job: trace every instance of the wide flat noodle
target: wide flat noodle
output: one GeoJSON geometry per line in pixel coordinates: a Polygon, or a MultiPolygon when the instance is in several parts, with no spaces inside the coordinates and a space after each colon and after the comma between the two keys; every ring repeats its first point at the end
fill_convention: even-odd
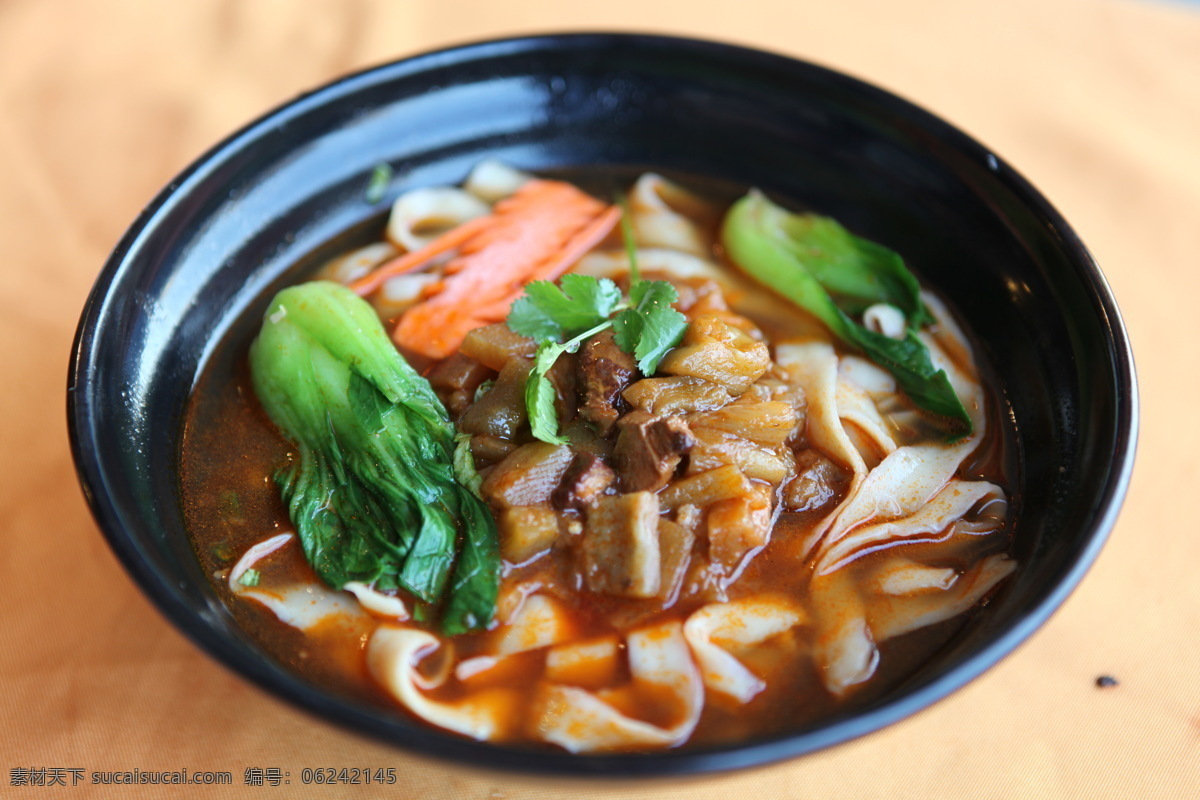
{"type": "MultiPolygon", "coordinates": [[[[852,425],[876,450],[885,455],[897,450],[897,444],[888,430],[888,426],[876,406],[872,398],[866,390],[847,378],[843,370],[839,369],[835,396],[838,415],[845,428],[846,424],[852,425]]],[[[865,459],[870,454],[860,452],[865,459]]]]}
{"type": "MultiPolygon", "coordinates": [[[[664,273],[672,278],[683,279],[699,278],[713,280],[727,290],[731,285],[729,275],[715,262],[679,251],[660,248],[637,248],[637,259],[639,270],[646,273],[664,273]]],[[[623,251],[592,251],[579,260],[572,271],[576,273],[599,278],[619,279],[630,272],[630,263],[627,253],[623,251]]]]}
{"type": "Polygon", "coordinates": [[[699,670],[694,662],[680,623],[674,621],[635,631],[627,636],[627,649],[634,690],[640,686],[670,698],[679,707],[679,719],[667,727],[661,727],[626,715],[596,694],[575,687],[551,684],[545,688],[543,708],[536,727],[543,739],[574,753],[675,746],[685,741],[698,723],[703,704],[703,685],[699,670]]]}
{"type": "MultiPolygon", "coordinates": [[[[952,386],[964,404],[974,424],[974,433],[954,444],[929,444],[900,447],[893,451],[857,485],[852,486],[845,500],[815,528],[806,543],[812,547],[820,543],[819,558],[852,530],[862,525],[909,516],[917,512],[948,484],[961,464],[976,448],[986,432],[983,392],[976,375],[974,364],[969,358],[970,348],[956,325],[939,317],[939,333],[937,337],[925,332],[919,334],[929,349],[934,366],[945,370],[952,386]],[[941,348],[944,341],[967,361],[955,361],[941,348]]],[[[945,311],[944,306],[933,307],[934,314],[945,311]]]]}
{"type": "Polygon", "coordinates": [[[806,617],[802,609],[788,598],[779,596],[759,596],[706,605],[692,614],[684,624],[684,634],[698,663],[705,686],[710,690],[725,694],[744,704],[766,688],[766,683],[742,664],[729,650],[753,647],[804,622],[806,617]]]}
{"type": "Polygon", "coordinates": [[[837,400],[838,376],[838,358],[832,344],[826,341],[812,340],[779,344],[776,349],[776,361],[802,389],[807,402],[806,424],[808,441],[854,473],[854,486],[867,471],[866,464],[846,433],[839,418],[837,400]]]}
{"type": "MultiPolygon", "coordinates": [[[[913,538],[944,530],[961,518],[977,504],[986,500],[1004,499],[1004,494],[1000,487],[985,481],[964,481],[955,479],[951,481],[931,499],[920,504],[914,512],[906,516],[893,515],[897,518],[858,527],[842,538],[835,541],[830,537],[817,559],[815,568],[818,573],[827,573],[840,568],[853,559],[867,551],[898,540],[913,538]]],[[[934,470],[913,468],[912,472],[929,477],[936,483],[941,474],[934,470]]],[[[882,481],[882,474],[879,487],[869,490],[881,494],[900,482],[882,481]]],[[[900,502],[883,495],[879,502],[900,502]]],[[[918,486],[913,489],[914,496],[919,496],[923,490],[918,486]]],[[[879,471],[878,467],[867,480],[873,479],[879,471]]]]}
{"type": "MultiPolygon", "coordinates": [[[[807,402],[806,433],[808,441],[841,465],[853,471],[847,497],[852,497],[867,474],[867,465],[843,427],[837,406],[838,358],[832,344],[826,341],[812,340],[779,344],[776,348],[776,361],[802,389],[807,402]]],[[[807,555],[833,522],[837,514],[836,510],[815,525],[803,544],[800,552],[807,555]]]]}
{"type": "Polygon", "coordinates": [[[870,360],[850,354],[840,357],[838,367],[838,383],[849,382],[862,388],[872,399],[877,401],[886,396],[894,395],[897,390],[896,380],[890,373],[870,360]]]}
{"type": "Polygon", "coordinates": [[[1010,575],[1016,568],[1016,562],[1006,555],[999,554],[985,558],[957,579],[950,588],[943,592],[929,592],[900,596],[880,594],[872,598],[868,614],[876,641],[881,642],[894,637],[953,618],[971,609],[1002,580],[1010,575]]]}
{"type": "Polygon", "coordinates": [[[360,582],[352,581],[346,583],[343,588],[355,596],[361,606],[367,611],[376,616],[397,621],[406,621],[410,615],[403,601],[398,597],[383,594],[360,582]]]}
{"type": "Polygon", "coordinates": [[[810,585],[810,597],[814,618],[814,657],[828,692],[841,697],[852,687],[866,681],[875,673],[879,660],[879,653],[866,618],[866,605],[853,580],[843,570],[827,575],[815,575],[810,585]]]}
{"type": "Polygon", "coordinates": [[[463,185],[464,189],[484,202],[492,204],[517,192],[524,184],[533,179],[532,175],[520,171],[502,162],[492,159],[487,159],[476,165],[471,171],[463,185]]]}
{"type": "Polygon", "coordinates": [[[551,646],[570,640],[577,632],[567,611],[560,602],[541,594],[534,594],[525,598],[509,620],[493,633],[487,652],[460,662],[456,668],[457,676],[462,679],[487,671],[498,664],[507,656],[551,646]]]}
{"type": "Polygon", "coordinates": [[[645,173],[637,180],[629,194],[628,199],[635,241],[641,247],[660,247],[702,256],[711,252],[711,243],[691,217],[710,209],[705,202],[656,173],[645,173]]]}
{"type": "Polygon", "coordinates": [[[295,538],[291,532],[274,536],[249,548],[230,571],[228,586],[236,596],[258,602],[268,608],[285,624],[303,630],[308,630],[333,622],[355,624],[367,621],[367,617],[358,605],[346,595],[329,589],[317,581],[269,587],[260,585],[247,586],[242,583],[245,573],[261,560],[285,546],[295,538]]]}
{"type": "Polygon", "coordinates": [[[489,206],[471,193],[454,187],[439,186],[414,189],[404,193],[393,204],[386,231],[387,238],[393,243],[409,252],[414,252],[424,247],[445,231],[470,220],[487,215],[491,210],[489,206]]]}
{"type": "Polygon", "coordinates": [[[315,276],[319,279],[331,280],[348,285],[361,278],[378,266],[398,254],[395,246],[388,242],[375,242],[332,259],[321,268],[315,276]]]}
{"type": "Polygon", "coordinates": [[[902,596],[929,591],[943,591],[949,589],[957,581],[958,573],[951,567],[934,567],[922,564],[903,558],[894,558],[872,575],[868,582],[869,587],[882,594],[902,596]]]}
{"type": "Polygon", "coordinates": [[[422,691],[437,688],[439,680],[431,680],[420,675],[416,667],[423,659],[437,649],[440,643],[436,636],[422,630],[385,624],[379,626],[371,636],[366,651],[367,666],[374,678],[410,711],[428,723],[477,740],[497,740],[513,723],[517,697],[515,690],[489,689],[476,692],[455,703],[443,703],[428,699],[422,691]]]}
{"type": "Polygon", "coordinates": [[[964,332],[954,319],[945,303],[934,294],[923,290],[920,294],[921,300],[936,322],[934,337],[939,345],[940,351],[955,364],[957,369],[969,376],[977,376],[977,371],[969,341],[964,332]]]}

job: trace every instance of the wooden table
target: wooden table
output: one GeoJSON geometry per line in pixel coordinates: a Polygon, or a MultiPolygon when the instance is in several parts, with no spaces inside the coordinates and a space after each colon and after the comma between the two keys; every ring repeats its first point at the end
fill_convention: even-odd
{"type": "MultiPolygon", "coordinates": [[[[1200,426],[1189,404],[1200,391],[1195,309],[1200,290],[1200,7],[1144,0],[834,2],[744,1],[732,4],[614,0],[592,6],[544,1],[253,2],[44,0],[0,4],[0,286],[0,514],[4,532],[0,568],[0,797],[301,797],[297,776],[303,766],[395,766],[401,779],[390,796],[444,798],[637,797],[738,798],[1182,797],[1200,794],[1200,543],[1189,508],[1200,493],[1200,426]],[[341,73],[439,45],[511,33],[584,28],[658,31],[724,38],[815,60],[883,85],[944,116],[995,148],[1045,192],[1094,250],[1125,313],[1137,354],[1144,411],[1138,469],[1118,528],[1095,568],[1059,614],[1024,647],[968,689],[903,723],[835,750],[774,767],[676,784],[563,784],[476,772],[421,760],[316,721],[252,687],[202,654],[162,619],[117,564],[92,522],[77,486],[68,451],[63,409],[69,346],[83,300],[110,247],[155,191],[208,145],[261,111],[341,73]],[[231,771],[234,786],[178,789],[90,786],[92,770],[183,769],[231,771]],[[12,787],[18,769],[83,770],[78,787],[12,787]],[[292,773],[289,787],[244,786],[245,769],[276,767],[292,773]],[[1116,675],[1119,686],[1097,689],[1100,674],[1116,675]]],[[[312,796],[370,797],[374,789],[310,786],[312,796]]]]}

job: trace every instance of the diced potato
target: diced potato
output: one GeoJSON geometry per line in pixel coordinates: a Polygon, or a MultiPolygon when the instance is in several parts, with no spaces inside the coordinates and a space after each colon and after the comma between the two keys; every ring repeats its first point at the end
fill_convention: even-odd
{"type": "Polygon", "coordinates": [[[519,447],[495,467],[482,482],[481,491],[486,499],[503,507],[526,506],[547,504],[553,491],[559,484],[573,457],[571,449],[564,445],[554,445],[543,442],[534,442],[519,447]]]}
{"type": "Polygon", "coordinates": [[[708,525],[709,555],[712,561],[721,564],[731,573],[735,570],[747,553],[766,544],[771,533],[771,488],[762,484],[754,484],[751,492],[744,496],[715,503],[710,507],[707,521],[708,525]]]}
{"type": "Polygon", "coordinates": [[[559,534],[558,515],[552,510],[544,506],[518,506],[503,510],[499,517],[500,548],[502,557],[511,564],[522,564],[547,551],[553,546],[559,534]]]}
{"type": "Polygon", "coordinates": [[[542,594],[533,594],[525,598],[520,608],[507,623],[498,628],[492,635],[492,646],[489,654],[506,655],[533,650],[567,641],[577,636],[577,626],[566,608],[561,602],[542,594]]]}
{"type": "Polygon", "coordinates": [[[721,385],[734,395],[740,395],[762,376],[770,364],[770,357],[767,347],[714,314],[704,314],[693,320],[679,346],[668,352],[659,365],[659,371],[668,375],[691,376],[705,379],[721,385]]]}
{"type": "Polygon", "coordinates": [[[653,597],[659,592],[661,559],[658,528],[659,504],[656,496],[648,491],[601,497],[588,511],[581,545],[584,579],[590,591],[626,597],[653,597]]]}
{"type": "Polygon", "coordinates": [[[622,396],[631,406],[656,416],[674,416],[700,411],[711,411],[722,407],[733,399],[721,385],[692,376],[674,376],[642,379],[624,390],[622,396]]]}
{"type": "Polygon", "coordinates": [[[461,353],[474,359],[497,371],[502,370],[508,360],[514,356],[530,358],[535,354],[537,346],[534,340],[516,334],[504,323],[496,323],[471,330],[466,336],[460,348],[461,353]]]}
{"type": "Polygon", "coordinates": [[[762,447],[732,434],[702,428],[693,432],[696,442],[690,453],[688,471],[691,476],[727,465],[734,465],[748,478],[760,480],[776,485],[781,483],[794,473],[791,450],[784,448],[774,449],[762,447]]]}
{"type": "Polygon", "coordinates": [[[725,466],[674,481],[663,490],[659,496],[659,502],[665,508],[673,509],[685,504],[704,506],[720,500],[740,497],[751,492],[751,484],[737,467],[725,466]]]}
{"type": "Polygon", "coordinates": [[[559,645],[552,648],[547,652],[545,664],[545,676],[549,681],[595,689],[611,685],[616,680],[619,661],[619,638],[613,635],[559,645]]]}
{"type": "Polygon", "coordinates": [[[660,519],[658,525],[660,553],[660,585],[658,595],[665,602],[670,602],[678,595],[688,571],[695,539],[693,531],[667,519],[660,519]]]}
{"type": "Polygon", "coordinates": [[[781,448],[796,431],[800,419],[796,411],[790,404],[779,401],[765,401],[754,403],[737,403],[712,411],[691,414],[686,419],[691,429],[704,428],[729,433],[767,447],[781,448]]]}

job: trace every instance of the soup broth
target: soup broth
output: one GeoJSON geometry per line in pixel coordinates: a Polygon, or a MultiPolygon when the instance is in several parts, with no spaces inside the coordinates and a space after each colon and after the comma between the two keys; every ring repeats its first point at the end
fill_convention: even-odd
{"type": "Polygon", "coordinates": [[[355,242],[313,276],[356,285],[372,304],[408,362],[430,381],[482,482],[479,492],[494,518],[501,563],[493,616],[466,633],[444,633],[444,606],[456,579],[431,603],[384,577],[362,591],[336,591],[310,564],[276,477],[297,467],[307,451],[281,433],[259,400],[247,350],[259,322],[249,320],[217,349],[197,386],[186,419],[180,471],[186,518],[198,558],[230,611],[267,652],[317,686],[474,738],[594,753],[730,743],[800,729],[883,695],[934,658],[1015,568],[1010,556],[1016,458],[1000,407],[969,340],[935,296],[922,294],[931,318],[919,335],[968,408],[967,426],[918,406],[886,371],[811,315],[744,273],[728,245],[731,191],[696,193],[652,174],[637,179],[624,206],[595,206],[633,224],[601,230],[564,273],[611,281],[629,306],[639,280],[671,286],[683,331],[649,372],[607,329],[562,352],[545,373],[561,444],[536,436],[527,404],[538,345],[496,319],[447,342],[405,335],[403,320],[471,266],[454,249],[373,288],[370,276],[467,224],[485,225],[529,176],[487,164],[460,190],[398,202],[378,243],[355,242]],[[718,347],[761,364],[721,366],[708,356],[718,347]]]}

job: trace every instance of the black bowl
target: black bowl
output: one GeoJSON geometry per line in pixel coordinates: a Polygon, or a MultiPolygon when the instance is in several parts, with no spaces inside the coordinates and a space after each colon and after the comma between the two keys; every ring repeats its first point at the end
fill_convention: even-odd
{"type": "Polygon", "coordinates": [[[835,72],[779,56],[714,43],[641,35],[583,34],[488,42],[422,55],[353,75],[298,98],[236,133],[196,161],[153,200],[118,245],[97,281],[79,325],[68,387],[69,420],[76,467],[97,522],[127,569],[168,618],[210,654],[259,685],[329,720],[406,748],[466,763],[549,773],[664,774],[728,769],[796,756],[876,730],[927,706],[980,675],[1040,627],[1083,577],[1113,525],[1132,470],[1137,419],[1136,385],[1127,338],[1109,288],[1083,244],[1044,198],[992,152],[946,123],[895,96],[835,72]],[[247,315],[259,316],[267,298],[343,232],[378,222],[385,206],[367,203],[363,189],[374,166],[386,161],[400,177],[392,189],[460,181],[473,164],[489,155],[534,171],[598,166],[628,172],[647,167],[759,187],[832,215],[857,232],[897,249],[971,321],[1015,423],[1024,482],[1017,495],[1016,554],[1022,566],[1001,593],[918,675],[864,707],[787,735],[714,749],[596,757],[498,747],[435,732],[389,710],[351,703],[301,680],[271,659],[239,629],[201,571],[184,530],[177,470],[183,414],[190,390],[221,337],[247,315]]]}

